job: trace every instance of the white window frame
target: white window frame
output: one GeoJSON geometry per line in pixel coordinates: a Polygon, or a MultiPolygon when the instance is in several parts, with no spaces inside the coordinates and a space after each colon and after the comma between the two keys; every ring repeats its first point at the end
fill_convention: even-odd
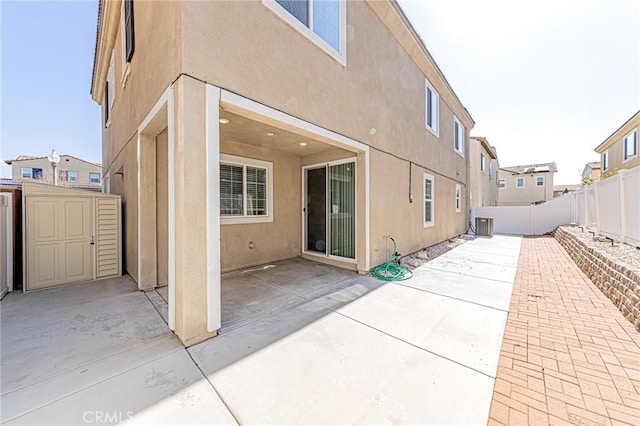
{"type": "Polygon", "coordinates": [[[109,96],[108,101],[108,105],[104,105],[104,108],[108,108],[108,119],[105,124],[105,128],[109,127],[112,121],[113,115],[113,107],[115,100],[115,82],[114,59],[114,48],[111,55],[110,64],[107,75],[108,92],[109,96]]]}
{"type": "Polygon", "coordinates": [[[497,179],[498,188],[506,188],[506,179],[497,179]],[[502,186],[500,186],[501,184],[502,182],[502,186]]]}
{"type": "Polygon", "coordinates": [[[33,179],[33,168],[29,167],[21,167],[21,174],[20,172],[21,179],[33,179]],[[30,176],[25,177],[25,171],[27,171],[28,169],[28,175],[30,176]]]}
{"type": "Polygon", "coordinates": [[[220,164],[225,164],[243,167],[243,201],[244,207],[242,216],[227,216],[220,214],[220,221],[221,225],[243,224],[254,223],[266,223],[273,222],[273,163],[266,161],[231,155],[220,153],[220,164]],[[257,167],[266,169],[267,188],[266,215],[246,215],[246,204],[247,200],[246,191],[246,166],[253,167],[257,167]]]}
{"type": "Polygon", "coordinates": [[[456,212],[459,213],[462,211],[461,198],[461,189],[462,189],[460,184],[456,184],[455,187],[455,204],[456,212]]]}
{"type": "Polygon", "coordinates": [[[519,177],[517,178],[516,179],[516,188],[524,188],[525,186],[525,181],[524,177],[519,177]],[[519,181],[522,181],[522,185],[521,186],[519,185],[518,184],[519,181]]]}
{"type": "Polygon", "coordinates": [[[637,131],[635,128],[633,131],[626,135],[623,139],[623,144],[622,148],[623,154],[623,162],[629,161],[630,160],[634,158],[638,155],[638,136],[637,131]],[[629,156],[627,156],[627,147],[628,139],[632,136],[634,136],[634,154],[629,156]]]}
{"type": "Polygon", "coordinates": [[[437,137],[439,137],[439,95],[426,77],[425,79],[425,128],[437,137]],[[432,106],[432,112],[428,110],[428,102],[429,90],[426,89],[430,89],[433,97],[431,102],[432,106]],[[435,126],[429,126],[428,121],[429,115],[431,113],[432,122],[435,126]],[[433,111],[434,107],[436,111],[433,111]]]}
{"type": "Polygon", "coordinates": [[[124,6],[125,2],[123,0],[121,3],[120,36],[121,34],[121,73],[122,71],[121,82],[123,89],[130,72],[130,62],[127,62],[126,55],[127,57],[126,40],[125,13],[124,6]]]}
{"type": "Polygon", "coordinates": [[[544,187],[545,185],[545,181],[546,181],[544,176],[536,176],[536,187],[544,187]],[[538,179],[542,179],[542,184],[540,184],[538,183],[538,179]]]}
{"type": "Polygon", "coordinates": [[[309,26],[305,25],[274,0],[262,0],[262,3],[277,16],[284,20],[288,24],[316,45],[327,54],[345,67],[347,64],[347,45],[346,40],[347,34],[346,30],[347,14],[346,1],[339,1],[340,14],[339,35],[340,38],[339,43],[340,47],[338,51],[313,31],[313,0],[309,0],[309,26]]]}
{"type": "Polygon", "coordinates": [[[78,180],[78,172],[76,171],[67,171],[68,181],[71,182],[77,182],[78,180]],[[72,174],[74,174],[74,178],[72,178],[72,174]]]}
{"type": "Polygon", "coordinates": [[[608,170],[609,168],[609,155],[608,150],[607,150],[603,152],[602,163],[602,170],[603,172],[608,170]]]}
{"type": "Polygon", "coordinates": [[[92,183],[96,183],[100,184],[101,182],[101,178],[100,173],[92,172],[90,172],[89,175],[89,182],[92,183]],[[96,182],[92,181],[92,176],[95,175],[99,178],[98,179],[96,182]]]}
{"type": "Polygon", "coordinates": [[[482,153],[480,153],[480,169],[481,171],[485,171],[486,169],[486,156],[482,153]]]}
{"type": "Polygon", "coordinates": [[[423,183],[422,187],[423,193],[423,228],[433,227],[435,223],[435,181],[434,176],[427,173],[423,173],[423,183]],[[431,199],[429,200],[426,197],[425,185],[427,180],[431,180],[431,199]],[[430,213],[431,221],[425,221],[426,215],[426,201],[430,201],[430,213]]]}
{"type": "Polygon", "coordinates": [[[454,151],[462,157],[464,158],[465,140],[465,128],[457,118],[454,114],[453,121],[454,119],[454,130],[453,134],[454,138],[454,151]],[[456,127],[459,127],[460,129],[459,133],[461,138],[458,149],[456,147],[456,127]]]}

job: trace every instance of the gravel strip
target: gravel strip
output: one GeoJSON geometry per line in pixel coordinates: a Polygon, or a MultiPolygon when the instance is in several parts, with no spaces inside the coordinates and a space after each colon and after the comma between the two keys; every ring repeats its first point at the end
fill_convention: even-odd
{"type": "Polygon", "coordinates": [[[588,246],[608,255],[615,261],[627,267],[627,269],[640,271],[640,250],[625,243],[615,242],[612,244],[611,240],[601,237],[596,236],[585,227],[583,232],[582,227],[576,227],[564,226],[561,228],[572,234],[582,241],[588,246]]]}
{"type": "Polygon", "coordinates": [[[458,246],[463,244],[468,241],[475,239],[473,235],[464,234],[426,248],[406,256],[403,256],[400,260],[401,264],[412,270],[417,268],[427,262],[434,259],[458,246]]]}

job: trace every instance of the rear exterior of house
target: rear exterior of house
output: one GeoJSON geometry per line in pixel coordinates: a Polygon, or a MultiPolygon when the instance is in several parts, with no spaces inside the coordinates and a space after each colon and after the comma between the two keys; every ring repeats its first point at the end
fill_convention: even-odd
{"type": "Polygon", "coordinates": [[[640,165],[640,157],[638,154],[640,130],[640,111],[638,111],[628,120],[599,145],[595,150],[601,157],[601,172],[602,180],[615,174],[622,169],[630,169],[640,165]]]}
{"type": "Polygon", "coordinates": [[[486,137],[470,137],[469,150],[470,159],[469,174],[470,200],[470,207],[498,206],[498,177],[499,163],[496,149],[490,145],[486,137]]]}
{"type": "Polygon", "coordinates": [[[501,167],[499,170],[498,184],[499,192],[499,205],[512,206],[538,204],[552,199],[554,195],[553,192],[554,187],[553,180],[554,175],[557,171],[557,167],[555,163],[543,163],[541,164],[536,164],[517,166],[501,167]]]}
{"type": "MultiPolygon", "coordinates": [[[[58,176],[58,184],[62,186],[92,189],[102,189],[102,167],[98,164],[92,163],[70,155],[61,155],[60,160],[56,168],[58,176]]],[[[51,164],[46,156],[40,157],[20,155],[16,159],[4,161],[12,167],[12,179],[17,182],[28,181],[33,181],[43,183],[53,183],[53,169],[51,164]]]]}
{"type": "Polygon", "coordinates": [[[395,1],[366,1],[140,2],[101,1],[91,97],[102,106],[104,188],[123,197],[125,268],[142,290],[169,284],[169,325],[187,346],[215,335],[220,326],[220,273],[300,256],[364,273],[388,259],[392,249],[390,235],[398,242],[398,252],[409,253],[465,232],[468,224],[468,135],[474,121],[460,102],[395,1]]]}

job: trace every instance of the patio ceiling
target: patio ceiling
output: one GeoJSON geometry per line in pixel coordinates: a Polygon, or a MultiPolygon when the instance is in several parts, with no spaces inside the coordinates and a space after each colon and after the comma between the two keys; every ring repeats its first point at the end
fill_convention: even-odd
{"type": "Polygon", "coordinates": [[[220,135],[221,141],[233,142],[237,142],[262,148],[271,149],[284,152],[298,156],[305,156],[331,150],[338,149],[327,144],[272,126],[238,115],[220,109],[220,120],[225,119],[230,122],[220,124],[220,135]]]}

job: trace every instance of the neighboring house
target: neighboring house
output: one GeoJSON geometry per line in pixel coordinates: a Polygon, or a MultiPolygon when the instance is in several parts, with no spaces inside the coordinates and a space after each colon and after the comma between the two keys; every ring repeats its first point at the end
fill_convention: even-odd
{"type": "Polygon", "coordinates": [[[640,156],[638,156],[640,121],[640,111],[638,111],[628,120],[600,144],[595,150],[601,157],[601,171],[603,179],[615,174],[619,169],[630,169],[640,165],[640,156]]]}
{"type": "MultiPolygon", "coordinates": [[[[60,155],[60,160],[56,168],[58,176],[58,185],[63,186],[92,189],[101,189],[102,185],[102,167],[100,164],[92,163],[70,155],[60,155]]],[[[46,156],[37,157],[37,156],[20,155],[16,159],[4,161],[7,164],[12,166],[12,180],[20,182],[27,180],[31,180],[49,183],[53,183],[53,169],[51,164],[46,156]]]]}
{"type": "Polygon", "coordinates": [[[585,166],[582,172],[582,185],[593,183],[593,182],[601,179],[601,162],[588,162],[585,166]]]}
{"type": "Polygon", "coordinates": [[[499,165],[496,148],[491,146],[485,137],[472,136],[470,139],[469,150],[470,166],[469,177],[470,199],[470,207],[498,206],[498,175],[499,165]]]}
{"type": "Polygon", "coordinates": [[[553,188],[553,197],[555,198],[563,195],[569,193],[582,189],[583,185],[581,184],[574,184],[570,185],[554,185],[553,188]]]}
{"type": "Polygon", "coordinates": [[[499,189],[499,205],[523,205],[538,204],[552,199],[554,186],[553,181],[554,175],[557,171],[556,163],[549,163],[535,164],[500,168],[498,185],[499,189]]]}
{"type": "Polygon", "coordinates": [[[169,284],[169,325],[186,345],[214,336],[221,325],[220,273],[295,257],[332,264],[363,273],[389,259],[392,235],[402,253],[409,253],[466,232],[468,225],[468,133],[475,124],[396,1],[259,1],[243,2],[201,1],[169,2],[100,0],[98,27],[91,93],[93,100],[102,106],[104,190],[122,195],[124,210],[125,268],[142,290],[169,284]]]}

